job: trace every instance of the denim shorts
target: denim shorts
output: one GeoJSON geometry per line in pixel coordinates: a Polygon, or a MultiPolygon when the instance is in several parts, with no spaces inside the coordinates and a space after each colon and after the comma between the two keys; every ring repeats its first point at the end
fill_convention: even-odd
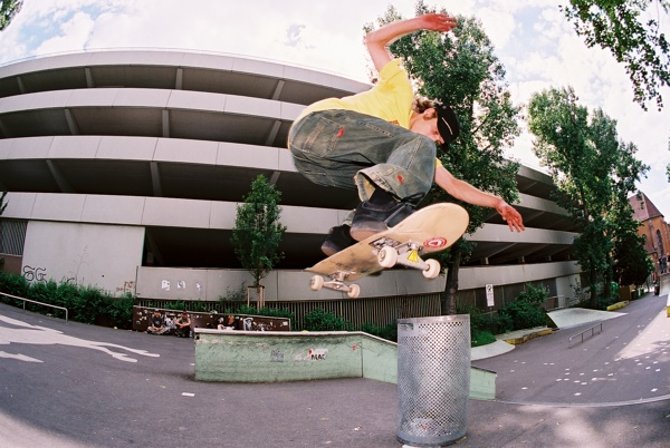
{"type": "Polygon", "coordinates": [[[429,138],[378,118],[346,110],[335,109],[313,112],[294,123],[289,131],[288,142],[296,168],[311,181],[320,185],[348,189],[357,189],[361,201],[367,201],[375,188],[381,188],[402,200],[416,203],[427,194],[433,184],[435,168],[436,144],[429,138]]]}

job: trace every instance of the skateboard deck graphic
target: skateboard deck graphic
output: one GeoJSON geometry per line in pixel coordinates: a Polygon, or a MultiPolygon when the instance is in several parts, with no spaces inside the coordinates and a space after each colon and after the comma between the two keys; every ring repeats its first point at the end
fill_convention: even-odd
{"type": "Polygon", "coordinates": [[[417,211],[393,227],[357,243],[325,259],[306,270],[315,274],[311,279],[310,288],[318,292],[322,287],[344,292],[351,298],[359,297],[360,289],[358,285],[350,283],[362,277],[394,266],[398,264],[420,270],[426,278],[436,278],[440,272],[440,263],[433,259],[423,260],[422,255],[445,250],[458,240],[466,230],[469,220],[467,211],[459,205],[448,203],[438,203],[426,207],[417,211]]]}

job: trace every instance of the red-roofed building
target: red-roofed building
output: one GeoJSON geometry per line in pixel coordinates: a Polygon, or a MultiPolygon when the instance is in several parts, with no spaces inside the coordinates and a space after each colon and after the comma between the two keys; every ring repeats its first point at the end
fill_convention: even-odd
{"type": "Polygon", "coordinates": [[[668,272],[667,264],[670,247],[670,225],[664,220],[664,216],[645,194],[641,192],[629,198],[629,202],[633,209],[635,219],[641,222],[637,233],[645,237],[645,248],[647,252],[652,258],[655,268],[655,276],[668,272]]]}

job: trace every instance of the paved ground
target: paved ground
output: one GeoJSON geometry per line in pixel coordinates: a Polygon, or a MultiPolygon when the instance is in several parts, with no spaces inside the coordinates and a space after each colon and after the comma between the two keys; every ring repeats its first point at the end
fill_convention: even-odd
{"type": "MultiPolygon", "coordinates": [[[[670,398],[670,322],[665,313],[666,299],[648,294],[643,300],[634,301],[620,312],[616,319],[605,320],[600,323],[589,322],[559,330],[550,335],[518,346],[512,351],[503,355],[473,362],[473,365],[497,372],[497,398],[504,401],[522,403],[594,404],[635,402],[642,400],[670,398]],[[586,330],[584,342],[578,334],[586,330]]],[[[579,321],[588,313],[582,312],[579,321]]]]}
{"type": "MultiPolygon", "coordinates": [[[[158,446],[163,447],[285,447],[400,448],[395,436],[398,404],[395,385],[360,379],[252,385],[195,382],[193,378],[193,340],[156,336],[58,321],[0,304],[0,432],[3,446],[15,448],[46,446],[53,448],[158,446]]],[[[468,436],[454,445],[458,447],[646,447],[666,447],[670,442],[670,364],[668,338],[669,318],[662,318],[667,296],[648,296],[623,309],[624,316],[605,322],[603,333],[581,344],[569,347],[566,340],[582,327],[575,327],[529,342],[504,355],[477,361],[473,364],[498,370],[498,401],[469,401],[468,436]]]]}

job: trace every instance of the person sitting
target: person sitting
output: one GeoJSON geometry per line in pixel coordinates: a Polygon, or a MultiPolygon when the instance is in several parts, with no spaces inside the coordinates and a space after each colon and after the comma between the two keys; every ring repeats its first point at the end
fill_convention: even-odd
{"type": "Polygon", "coordinates": [[[159,309],[155,309],[150,319],[150,324],[147,328],[146,332],[149,334],[165,334],[170,328],[166,325],[165,320],[163,315],[159,309]]]}
{"type": "Polygon", "coordinates": [[[220,330],[235,330],[237,325],[237,324],[233,315],[227,315],[225,319],[219,319],[219,324],[217,325],[217,329],[220,330]]]}
{"type": "Polygon", "coordinates": [[[191,337],[191,320],[188,313],[185,309],[181,314],[175,321],[175,335],[179,337],[191,337]]]}

